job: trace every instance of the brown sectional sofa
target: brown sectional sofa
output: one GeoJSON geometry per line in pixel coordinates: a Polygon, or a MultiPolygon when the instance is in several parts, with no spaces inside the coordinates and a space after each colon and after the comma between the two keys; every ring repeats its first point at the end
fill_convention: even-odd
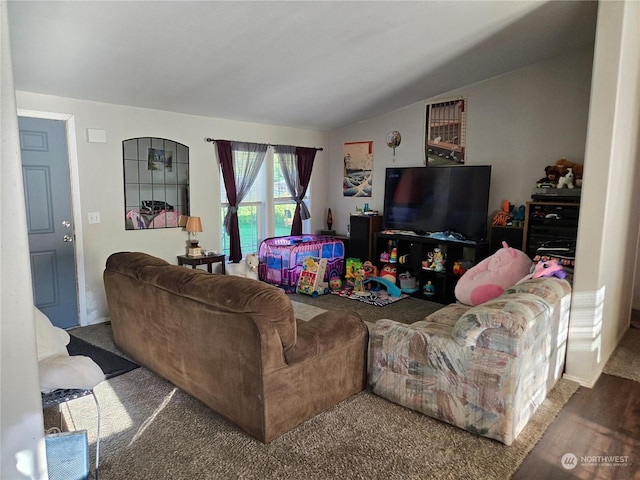
{"type": "Polygon", "coordinates": [[[291,303],[286,294],[275,287],[249,278],[220,275],[173,265],[143,253],[120,251],[107,259],[104,280],[109,310],[116,345],[130,357],[201,401],[254,437],[266,443],[363,389],[366,383],[366,353],[368,338],[367,327],[355,312],[327,311],[306,322],[296,320],[291,303]]]}

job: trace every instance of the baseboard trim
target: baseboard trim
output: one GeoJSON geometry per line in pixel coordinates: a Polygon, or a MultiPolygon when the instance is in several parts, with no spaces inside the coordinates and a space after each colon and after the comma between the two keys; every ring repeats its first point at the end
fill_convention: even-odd
{"type": "Polygon", "coordinates": [[[563,378],[573,381],[577,383],[581,386],[588,388],[593,388],[593,387],[599,378],[602,373],[603,369],[603,365],[600,365],[594,375],[593,375],[586,381],[581,378],[573,376],[574,375],[563,374],[563,378]]]}

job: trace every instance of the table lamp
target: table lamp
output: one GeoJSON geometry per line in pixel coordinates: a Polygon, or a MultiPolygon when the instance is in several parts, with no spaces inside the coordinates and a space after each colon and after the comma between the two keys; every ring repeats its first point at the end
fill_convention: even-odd
{"type": "Polygon", "coordinates": [[[189,242],[188,255],[194,257],[202,255],[202,251],[198,244],[197,236],[197,232],[202,232],[202,226],[200,217],[196,217],[190,216],[187,221],[185,229],[189,234],[189,242]]]}

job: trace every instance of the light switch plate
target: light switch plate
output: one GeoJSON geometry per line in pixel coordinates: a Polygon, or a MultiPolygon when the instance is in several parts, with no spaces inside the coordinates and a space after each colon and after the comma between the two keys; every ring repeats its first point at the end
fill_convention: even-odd
{"type": "Polygon", "coordinates": [[[100,212],[89,212],[88,215],[88,220],[89,224],[93,224],[100,223],[101,221],[100,216],[100,212]]]}

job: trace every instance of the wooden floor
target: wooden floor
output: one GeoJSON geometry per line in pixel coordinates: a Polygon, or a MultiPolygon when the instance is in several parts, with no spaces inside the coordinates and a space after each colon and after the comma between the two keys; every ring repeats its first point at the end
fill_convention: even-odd
{"type": "Polygon", "coordinates": [[[592,479],[621,480],[640,479],[640,383],[603,373],[592,389],[580,387],[565,406],[514,475],[511,480],[530,479],[592,479]]]}

